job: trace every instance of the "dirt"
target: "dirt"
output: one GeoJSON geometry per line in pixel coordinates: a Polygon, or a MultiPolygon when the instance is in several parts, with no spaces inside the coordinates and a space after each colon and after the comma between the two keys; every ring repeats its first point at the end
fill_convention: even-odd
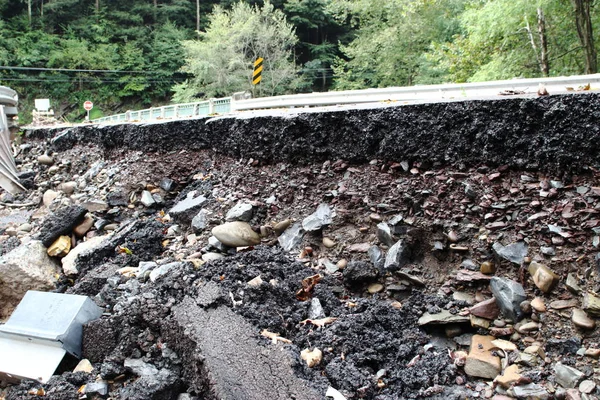
{"type": "MultiPolygon", "coordinates": [[[[91,296],[107,313],[84,329],[84,355],[94,364],[95,372],[82,379],[65,372],[46,385],[46,399],[71,399],[78,385],[93,381],[97,373],[110,383],[111,398],[175,399],[184,391],[201,399],[322,398],[329,385],[341,391],[349,399],[453,399],[485,396],[487,388],[483,381],[467,376],[451,356],[454,350],[468,350],[468,342],[447,338],[445,328],[419,327],[417,320],[426,312],[463,313],[468,304],[451,298],[454,291],[490,298],[487,281],[458,280],[459,272],[491,261],[497,268],[495,275],[523,282],[529,299],[540,295],[548,305],[555,300],[580,299],[561,284],[550,295],[539,292],[522,267],[499,258],[491,248],[496,241],[505,245],[522,239],[529,244],[529,257],[550,266],[563,280],[573,272],[584,292],[600,290],[594,237],[600,235],[597,144],[598,129],[597,93],[544,98],[437,104],[253,119],[220,119],[102,128],[71,128],[50,144],[41,139],[58,132],[42,129],[28,134],[33,147],[22,155],[30,158],[54,148],[56,159],[72,161],[54,176],[38,165],[34,185],[41,192],[75,176],[84,176],[98,160],[118,172],[107,187],[92,181],[86,191],[92,197],[109,199],[118,213],[98,212],[93,217],[121,225],[110,241],[80,262],[81,270],[77,277],[62,280],[58,290],[91,296]],[[261,245],[215,261],[198,262],[199,254],[216,251],[206,244],[212,227],[222,223],[228,210],[241,200],[252,203],[255,213],[250,224],[257,230],[288,218],[300,221],[326,202],[335,212],[333,223],[322,231],[306,234],[298,251],[287,254],[278,247],[275,233],[266,234],[261,245]],[[394,272],[373,265],[365,251],[353,251],[351,245],[376,245],[385,252],[388,248],[377,236],[377,224],[401,215],[401,222],[395,228],[394,241],[404,239],[411,249],[406,265],[394,272]],[[184,223],[177,234],[168,232],[177,223],[165,217],[171,207],[194,189],[208,197],[209,228],[190,239],[191,228],[184,223]],[[149,261],[181,263],[156,281],[116,274],[117,269],[149,261]],[[159,370],[154,381],[125,367],[127,359],[140,359],[159,370]],[[321,327],[308,321],[311,299],[318,299],[329,322],[321,327]],[[321,349],[323,360],[312,369],[299,357],[302,349],[321,349]],[[164,204],[147,208],[138,203],[143,189],[161,194],[164,204]],[[300,296],[303,281],[320,274],[321,280],[300,296]],[[273,342],[260,334],[265,329],[291,342],[273,342]],[[173,191],[158,188],[163,177],[175,180],[173,191]],[[372,283],[381,283],[385,289],[372,294],[367,290],[372,283]],[[348,265],[332,273],[330,267],[344,260],[348,265]],[[541,247],[553,247],[556,255],[543,255],[541,247]],[[255,288],[247,283],[259,276],[264,282],[255,288]],[[562,226],[562,234],[553,233],[547,225],[562,226]],[[334,247],[325,247],[323,238],[331,239],[334,247]]],[[[598,330],[582,331],[570,324],[570,312],[551,309],[546,313],[526,316],[541,319],[544,329],[513,339],[521,350],[538,341],[550,358],[523,372],[529,380],[545,385],[554,382],[553,364],[557,359],[592,376],[597,362],[574,355],[582,347],[599,347],[598,330]]],[[[8,399],[37,398],[24,392],[37,385],[27,382],[10,390],[8,399]]],[[[458,334],[489,333],[465,324],[451,327],[458,334]]],[[[15,245],[7,237],[2,248],[15,245]]]]}

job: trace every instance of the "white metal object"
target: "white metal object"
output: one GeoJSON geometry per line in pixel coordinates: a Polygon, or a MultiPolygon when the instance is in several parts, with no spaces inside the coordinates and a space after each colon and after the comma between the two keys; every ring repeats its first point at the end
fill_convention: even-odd
{"type": "Polygon", "coordinates": [[[34,100],[35,104],[35,109],[40,112],[48,112],[50,108],[50,100],[48,99],[36,99],[34,100]]]}
{"type": "Polygon", "coordinates": [[[28,291],[5,325],[0,326],[0,374],[12,380],[25,378],[46,382],[52,375],[66,353],[81,358],[82,331],[84,324],[101,316],[103,311],[90,299],[84,296],[33,291],[28,291]],[[12,357],[4,357],[8,353],[12,357]]]}
{"type": "Polygon", "coordinates": [[[16,194],[26,190],[19,182],[18,173],[12,152],[12,148],[10,142],[10,131],[4,105],[0,105],[0,187],[12,194],[16,194]]]}

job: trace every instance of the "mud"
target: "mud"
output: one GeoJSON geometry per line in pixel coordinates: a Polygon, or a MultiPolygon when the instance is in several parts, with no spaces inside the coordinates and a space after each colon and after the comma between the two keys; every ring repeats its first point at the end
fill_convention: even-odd
{"type": "Polygon", "coordinates": [[[598,104],[600,93],[579,93],[535,98],[517,98],[384,107],[372,109],[333,111],[318,113],[304,113],[244,118],[199,119],[145,124],[106,126],[101,127],[89,126],[65,129],[42,129],[26,132],[31,139],[52,138],[54,150],[63,151],[79,144],[97,144],[106,151],[118,148],[154,152],[213,149],[227,156],[250,158],[264,162],[285,161],[295,163],[321,162],[330,159],[342,159],[355,163],[365,162],[375,158],[387,161],[405,161],[438,167],[450,165],[468,167],[483,163],[493,167],[504,165],[514,168],[566,173],[578,172],[587,167],[600,165],[600,132],[598,104]]]}

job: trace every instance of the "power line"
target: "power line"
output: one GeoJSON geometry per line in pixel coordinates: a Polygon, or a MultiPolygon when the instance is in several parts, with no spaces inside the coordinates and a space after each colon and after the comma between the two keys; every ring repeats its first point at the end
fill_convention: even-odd
{"type": "Polygon", "coordinates": [[[27,67],[5,66],[0,66],[0,70],[14,70],[37,71],[43,71],[66,72],[81,72],[104,73],[112,73],[133,74],[137,73],[142,74],[157,74],[163,71],[139,71],[107,70],[80,69],[49,68],[33,67],[27,67]]]}

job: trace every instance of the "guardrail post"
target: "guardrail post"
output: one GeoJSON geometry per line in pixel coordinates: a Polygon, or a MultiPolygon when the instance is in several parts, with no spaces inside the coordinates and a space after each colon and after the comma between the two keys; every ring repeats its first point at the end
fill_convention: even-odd
{"type": "Polygon", "coordinates": [[[164,106],[160,108],[161,110],[161,119],[164,119],[165,117],[165,108],[164,106]]]}
{"type": "Polygon", "coordinates": [[[178,104],[174,106],[174,117],[175,119],[179,118],[179,106],[178,104]]]}
{"type": "Polygon", "coordinates": [[[212,98],[211,98],[208,100],[209,102],[208,114],[211,115],[215,113],[214,108],[215,104],[214,103],[216,99],[212,98]]]}
{"type": "Polygon", "coordinates": [[[192,115],[192,117],[198,116],[199,112],[199,103],[197,102],[195,103],[194,104],[192,115]]]}

